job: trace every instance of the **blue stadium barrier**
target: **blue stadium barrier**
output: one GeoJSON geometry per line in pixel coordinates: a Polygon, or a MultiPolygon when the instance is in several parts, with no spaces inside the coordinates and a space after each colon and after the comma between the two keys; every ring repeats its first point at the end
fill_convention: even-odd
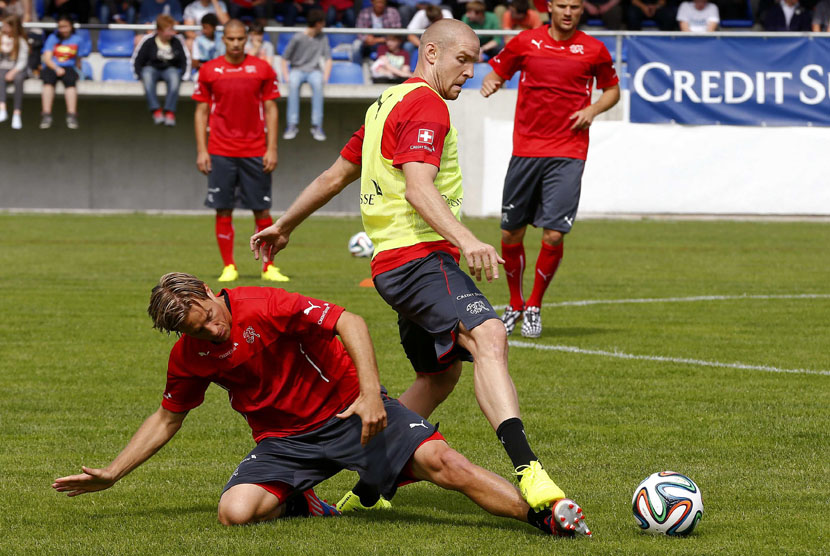
{"type": "Polygon", "coordinates": [[[331,33],[327,35],[329,42],[333,61],[334,60],[352,61],[352,45],[357,38],[357,34],[331,33]]]}
{"type": "Polygon", "coordinates": [[[337,62],[332,65],[332,69],[329,80],[329,84],[364,84],[364,78],[362,66],[360,64],[349,62],[337,62]]]}
{"type": "Polygon", "coordinates": [[[131,30],[114,29],[106,29],[100,31],[98,39],[98,50],[101,55],[105,57],[131,57],[134,48],[135,32],[131,30]]]}
{"type": "Polygon", "coordinates": [[[277,46],[277,53],[281,56],[283,55],[286,48],[288,44],[293,36],[293,33],[280,33],[278,37],[277,46]]]}
{"type": "Polygon", "coordinates": [[[129,60],[108,60],[104,65],[102,75],[102,80],[105,81],[138,81],[137,80],[133,72],[133,67],[129,60]]]}
{"type": "Polygon", "coordinates": [[[85,57],[89,56],[92,51],[92,42],[90,32],[88,29],[75,29],[74,32],[76,34],[80,37],[81,41],[78,54],[81,57],[85,57]]]}
{"type": "MultiPolygon", "coordinates": [[[[616,43],[617,37],[613,36],[598,36],[593,38],[595,38],[601,41],[605,45],[609,52],[613,61],[616,63],[616,43]]],[[[622,47],[622,63],[627,63],[627,45],[624,37],[622,47]]]]}

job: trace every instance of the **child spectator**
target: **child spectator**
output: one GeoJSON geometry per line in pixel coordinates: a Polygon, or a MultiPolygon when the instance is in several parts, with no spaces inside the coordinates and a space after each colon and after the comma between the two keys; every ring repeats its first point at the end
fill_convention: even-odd
{"type": "Polygon", "coordinates": [[[294,139],[298,132],[300,104],[300,89],[303,82],[308,82],[312,89],[311,134],[316,141],[325,141],[326,137],[323,131],[323,84],[328,81],[332,65],[332,61],[328,39],[322,32],[325,23],[323,11],[313,10],[308,15],[307,28],[301,33],[295,33],[283,52],[283,75],[288,77],[289,94],[287,104],[287,126],[283,138],[287,140],[294,139]]]}
{"type": "Polygon", "coordinates": [[[259,58],[267,62],[269,66],[273,67],[275,55],[274,47],[272,43],[264,40],[264,26],[259,22],[254,22],[249,26],[248,39],[245,49],[246,54],[259,58]]]}
{"type": "MultiPolygon", "coordinates": [[[[415,13],[407,26],[407,29],[414,30],[427,29],[433,22],[443,19],[453,19],[451,12],[436,5],[429,5],[424,9],[422,9],[415,13]]],[[[420,47],[420,34],[411,34],[407,36],[408,40],[404,47],[411,55],[415,49],[420,47]]]]}
{"type": "MultiPolygon", "coordinates": [[[[502,19],[502,29],[509,30],[521,30],[535,29],[542,26],[542,22],[539,14],[536,10],[531,8],[528,0],[513,0],[510,5],[508,10],[504,12],[502,19]]],[[[504,42],[508,42],[512,37],[506,37],[504,42]]]]}
{"type": "MultiPolygon", "coordinates": [[[[496,30],[501,29],[497,16],[492,12],[487,11],[484,3],[478,0],[471,0],[466,5],[465,14],[461,20],[475,30],[496,30]]],[[[480,44],[479,61],[484,61],[496,55],[502,47],[502,43],[497,36],[479,35],[480,44]]]]}
{"type": "Polygon", "coordinates": [[[371,67],[371,75],[374,83],[401,83],[412,76],[409,53],[402,49],[402,36],[398,35],[389,35],[386,39],[386,44],[378,47],[378,57],[371,67]]]}
{"type": "MultiPolygon", "coordinates": [[[[400,13],[394,8],[388,7],[387,0],[371,0],[371,6],[364,8],[359,12],[355,27],[362,28],[385,29],[402,28],[400,13]]],[[[385,35],[359,35],[358,38],[361,43],[358,58],[361,59],[369,58],[374,51],[375,53],[379,45],[384,43],[386,39],[385,35]]]]}
{"type": "Polygon", "coordinates": [[[202,30],[201,34],[197,36],[193,44],[193,53],[192,57],[194,69],[198,69],[204,63],[225,54],[225,46],[222,40],[222,34],[216,29],[219,22],[217,16],[213,13],[206,13],[202,18],[201,22],[202,30]]]}
{"type": "MultiPolygon", "coordinates": [[[[224,1],[218,0],[195,0],[185,7],[183,15],[185,25],[197,25],[201,24],[204,16],[209,13],[215,14],[218,22],[214,27],[221,23],[223,25],[230,20],[227,7],[224,1]]],[[[189,48],[193,48],[197,33],[193,31],[186,31],[187,44],[189,48]]]]}
{"type": "Polygon", "coordinates": [[[80,58],[79,52],[82,42],[81,37],[74,32],[73,24],[69,15],[61,15],[58,19],[56,32],[49,36],[44,43],[42,54],[43,68],[40,75],[43,81],[42,98],[42,111],[40,125],[40,129],[49,129],[52,124],[52,109],[55,93],[55,86],[58,80],[62,81],[65,89],[66,117],[66,124],[69,129],[78,129],[77,106],[77,94],[76,83],[79,77],[80,58]]]}
{"type": "Polygon", "coordinates": [[[163,14],[168,15],[178,22],[183,21],[183,17],[182,8],[179,0],[142,0],[138,18],[138,23],[143,24],[147,24],[155,22],[157,17],[163,14]]]}
{"type": "Polygon", "coordinates": [[[184,40],[176,32],[174,28],[176,22],[170,15],[158,15],[156,22],[156,34],[145,35],[135,52],[132,60],[134,72],[144,85],[148,106],[155,124],[158,125],[163,123],[168,126],[175,126],[176,120],[175,115],[182,76],[189,74],[190,60],[184,40]],[[156,91],[158,81],[166,82],[167,90],[163,112],[156,91]]]}
{"type": "Polygon", "coordinates": [[[8,84],[14,83],[14,101],[11,125],[12,129],[18,130],[22,128],[22,121],[21,116],[23,96],[23,83],[27,75],[28,47],[26,36],[21,23],[21,18],[16,15],[8,15],[3,19],[0,31],[0,123],[8,119],[6,100],[6,91],[8,84]]]}
{"type": "Polygon", "coordinates": [[[719,25],[720,19],[718,6],[706,0],[695,0],[691,1],[685,1],[680,4],[677,14],[677,20],[681,31],[698,33],[716,31],[719,25]]]}

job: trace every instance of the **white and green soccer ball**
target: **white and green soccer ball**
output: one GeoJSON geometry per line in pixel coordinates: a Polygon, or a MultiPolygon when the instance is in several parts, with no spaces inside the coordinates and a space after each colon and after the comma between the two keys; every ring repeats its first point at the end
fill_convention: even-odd
{"type": "Polygon", "coordinates": [[[349,238],[348,247],[351,254],[356,257],[371,257],[373,253],[374,249],[373,243],[367,234],[363,231],[355,234],[349,238]]]}
{"type": "Polygon", "coordinates": [[[704,511],[701,491],[695,482],[687,476],[671,471],[662,471],[651,475],[642,481],[635,490],[632,502],[633,514],[642,530],[649,533],[676,536],[684,536],[690,534],[696,527],[704,511]]]}

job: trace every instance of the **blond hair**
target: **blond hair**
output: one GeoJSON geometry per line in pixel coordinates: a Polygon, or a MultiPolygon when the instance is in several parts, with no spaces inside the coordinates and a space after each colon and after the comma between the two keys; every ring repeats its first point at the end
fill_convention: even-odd
{"type": "Polygon", "coordinates": [[[179,328],[187,316],[194,302],[208,299],[207,288],[205,283],[192,275],[178,272],[174,272],[163,275],[152,291],[148,308],[148,313],[153,322],[153,328],[167,333],[174,332],[180,334],[179,328]]]}
{"type": "Polygon", "coordinates": [[[156,26],[159,31],[165,30],[173,27],[177,24],[174,18],[167,14],[160,14],[156,19],[156,26]]]}

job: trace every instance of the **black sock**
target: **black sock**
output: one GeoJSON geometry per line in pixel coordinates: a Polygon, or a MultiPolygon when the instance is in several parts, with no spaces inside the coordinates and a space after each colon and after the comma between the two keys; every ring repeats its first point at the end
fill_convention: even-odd
{"type": "Polygon", "coordinates": [[[547,508],[538,512],[532,509],[528,509],[527,519],[530,524],[549,534],[551,533],[551,528],[549,524],[544,521],[552,514],[551,508],[547,508]]]}
{"type": "Polygon", "coordinates": [[[515,468],[523,465],[527,465],[532,461],[538,459],[531,449],[527,440],[522,422],[520,418],[511,418],[502,422],[498,427],[496,433],[499,439],[503,445],[515,468]]]}
{"type": "Polygon", "coordinates": [[[305,497],[302,493],[296,493],[288,498],[286,502],[286,508],[284,517],[307,517],[310,513],[307,501],[305,497]]]}
{"type": "Polygon", "coordinates": [[[358,496],[362,505],[367,508],[372,506],[378,502],[380,495],[376,488],[366,483],[361,478],[351,491],[357,496],[358,496]]]}

